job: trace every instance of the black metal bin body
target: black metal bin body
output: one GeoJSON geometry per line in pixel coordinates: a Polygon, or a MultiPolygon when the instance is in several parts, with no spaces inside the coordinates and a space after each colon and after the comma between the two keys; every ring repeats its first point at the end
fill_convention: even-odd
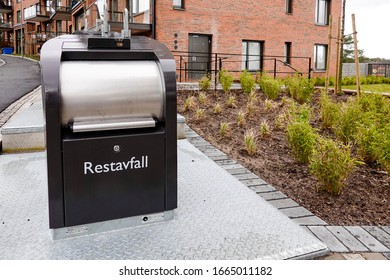
{"type": "Polygon", "coordinates": [[[176,85],[175,61],[168,49],[157,41],[144,37],[133,37],[124,43],[116,44],[118,40],[85,34],[60,36],[45,43],[41,51],[42,90],[46,125],[46,137],[50,228],[54,229],[172,210],[177,207],[176,85]]]}

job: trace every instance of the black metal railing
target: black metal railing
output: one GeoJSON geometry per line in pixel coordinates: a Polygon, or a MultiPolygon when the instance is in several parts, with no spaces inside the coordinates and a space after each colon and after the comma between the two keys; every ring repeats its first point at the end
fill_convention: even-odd
{"type": "Polygon", "coordinates": [[[7,9],[12,9],[13,5],[13,4],[12,0],[0,0],[0,8],[7,9]]]}
{"type": "Polygon", "coordinates": [[[311,57],[290,57],[290,63],[285,63],[285,57],[281,56],[250,55],[221,53],[209,53],[193,52],[173,51],[176,63],[177,78],[179,82],[195,81],[207,74],[214,80],[216,86],[219,76],[219,71],[223,69],[229,71],[237,80],[240,73],[245,69],[253,73],[260,72],[267,73],[275,78],[279,76],[293,75],[297,73],[303,76],[311,77],[311,57]]]}
{"type": "Polygon", "coordinates": [[[8,21],[0,20],[0,28],[12,29],[13,26],[12,21],[8,21]]]}
{"type": "Polygon", "coordinates": [[[66,34],[71,34],[67,32],[38,32],[34,31],[28,33],[29,37],[30,38],[26,38],[26,40],[31,39],[31,42],[29,43],[43,43],[49,40],[50,39],[66,34]]]}
{"type": "Polygon", "coordinates": [[[56,6],[52,8],[51,13],[52,14],[56,13],[57,12],[71,12],[72,7],[70,6],[56,6]]]}

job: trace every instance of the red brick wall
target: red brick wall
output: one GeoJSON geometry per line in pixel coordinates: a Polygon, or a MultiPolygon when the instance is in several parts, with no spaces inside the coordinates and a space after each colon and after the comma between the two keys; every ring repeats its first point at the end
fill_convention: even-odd
{"type": "MultiPolygon", "coordinates": [[[[328,44],[328,38],[329,26],[315,26],[315,0],[293,0],[293,14],[285,14],[285,1],[264,0],[260,1],[244,0],[218,0],[214,1],[204,0],[185,0],[185,10],[173,10],[173,0],[158,0],[156,6],[156,39],[167,45],[169,49],[174,50],[174,39],[178,41],[178,51],[188,51],[188,33],[195,33],[212,35],[212,52],[235,53],[240,54],[242,50],[242,40],[255,40],[264,41],[263,54],[271,56],[283,56],[285,42],[292,42],[292,56],[314,57],[314,44],[328,44]],[[176,32],[177,38],[173,37],[176,32]]],[[[331,0],[331,12],[333,16],[333,33],[336,37],[337,16],[341,16],[341,0],[331,0]]],[[[331,71],[334,75],[335,69],[334,65],[336,57],[335,52],[336,45],[334,40],[332,46],[333,52],[331,59],[331,71]]]]}

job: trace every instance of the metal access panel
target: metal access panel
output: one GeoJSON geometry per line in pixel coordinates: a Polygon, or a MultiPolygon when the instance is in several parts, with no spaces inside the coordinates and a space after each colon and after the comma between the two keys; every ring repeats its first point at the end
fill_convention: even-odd
{"type": "Polygon", "coordinates": [[[69,134],[63,141],[64,194],[65,198],[65,225],[71,226],[157,212],[164,208],[165,172],[164,168],[165,144],[164,131],[161,127],[154,132],[144,128],[136,132],[132,131],[131,134],[121,133],[121,135],[111,133],[84,135],[80,135],[69,134]]]}

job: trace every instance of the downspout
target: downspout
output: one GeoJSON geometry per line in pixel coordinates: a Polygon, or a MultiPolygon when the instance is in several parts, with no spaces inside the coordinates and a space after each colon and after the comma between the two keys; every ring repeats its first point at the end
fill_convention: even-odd
{"type": "Polygon", "coordinates": [[[156,0],[151,0],[153,1],[152,8],[152,38],[155,39],[156,39],[156,0]]]}

